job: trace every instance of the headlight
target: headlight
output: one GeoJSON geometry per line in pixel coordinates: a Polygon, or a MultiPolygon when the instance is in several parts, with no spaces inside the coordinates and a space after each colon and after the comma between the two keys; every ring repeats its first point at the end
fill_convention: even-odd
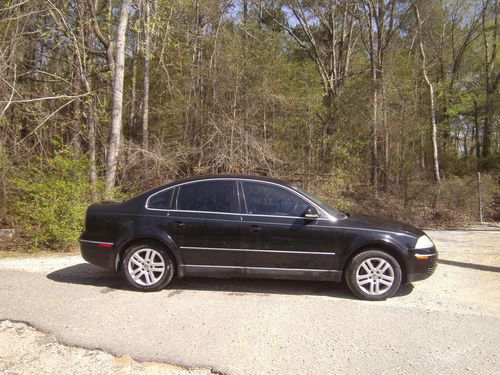
{"type": "Polygon", "coordinates": [[[434,246],[434,244],[430,238],[426,235],[422,235],[424,236],[419,237],[415,246],[415,249],[419,249],[430,248],[434,246]]]}

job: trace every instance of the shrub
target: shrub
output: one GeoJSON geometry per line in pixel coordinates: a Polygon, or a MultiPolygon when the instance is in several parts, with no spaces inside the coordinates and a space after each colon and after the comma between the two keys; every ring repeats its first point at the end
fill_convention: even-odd
{"type": "Polygon", "coordinates": [[[76,243],[83,227],[85,212],[90,200],[90,185],[88,181],[88,164],[85,158],[71,158],[65,153],[61,153],[50,159],[40,160],[36,163],[29,164],[27,168],[19,172],[17,176],[10,181],[14,188],[13,201],[15,219],[19,225],[33,241],[35,246],[47,247],[56,250],[63,250],[76,243]]]}

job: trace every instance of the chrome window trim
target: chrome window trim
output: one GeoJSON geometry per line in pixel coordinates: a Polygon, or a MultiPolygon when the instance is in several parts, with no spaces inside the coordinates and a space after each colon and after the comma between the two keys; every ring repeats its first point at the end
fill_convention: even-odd
{"type": "MultiPolygon", "coordinates": [[[[300,219],[305,220],[305,217],[288,216],[268,215],[250,214],[236,213],[222,212],[204,211],[186,210],[164,209],[157,209],[147,208],[148,210],[159,211],[177,212],[194,213],[218,214],[225,215],[247,216],[264,217],[279,218],[300,219]]],[[[327,218],[319,218],[315,220],[320,220],[331,221],[333,221],[327,218]]]]}
{"type": "Polygon", "coordinates": [[[79,241],[82,242],[96,244],[100,244],[111,245],[111,246],[115,244],[110,242],[96,241],[80,239],[79,241]]]}
{"type": "Polygon", "coordinates": [[[334,273],[339,272],[338,270],[318,269],[313,268],[309,269],[295,268],[284,268],[262,267],[258,267],[236,266],[232,266],[210,265],[195,265],[185,264],[181,267],[194,267],[209,268],[213,268],[240,269],[264,270],[283,271],[311,272],[325,272],[334,273]]]}
{"type": "Polygon", "coordinates": [[[208,178],[180,183],[161,190],[150,195],[146,200],[145,205],[145,209],[149,210],[162,211],[188,212],[197,213],[225,214],[245,216],[275,217],[284,218],[294,218],[305,219],[304,217],[273,215],[266,215],[242,213],[217,212],[209,211],[182,210],[172,209],[156,209],[148,207],[149,200],[150,198],[167,190],[189,184],[207,181],[219,181],[223,180],[240,182],[247,181],[272,185],[282,188],[289,191],[307,202],[318,210],[323,216],[315,220],[319,220],[338,221],[338,219],[330,215],[319,206],[317,205],[309,199],[293,189],[283,185],[269,181],[250,179],[243,179],[231,177],[226,178],[223,177],[219,178],[208,178]]]}
{"type": "Polygon", "coordinates": [[[333,256],[336,254],[333,252],[317,252],[297,251],[275,250],[248,249],[244,248],[240,249],[228,248],[219,248],[203,247],[181,246],[180,249],[193,250],[199,250],[230,251],[246,251],[251,252],[274,253],[284,253],[295,254],[318,255],[326,255],[333,256]]]}

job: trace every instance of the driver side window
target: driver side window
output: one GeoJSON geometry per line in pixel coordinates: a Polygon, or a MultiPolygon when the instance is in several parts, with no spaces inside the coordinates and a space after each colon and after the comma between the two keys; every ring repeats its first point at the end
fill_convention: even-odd
{"type": "Polygon", "coordinates": [[[242,181],[243,190],[245,198],[248,214],[285,216],[302,217],[309,206],[309,203],[292,193],[280,187],[270,184],[246,181],[242,181]]]}

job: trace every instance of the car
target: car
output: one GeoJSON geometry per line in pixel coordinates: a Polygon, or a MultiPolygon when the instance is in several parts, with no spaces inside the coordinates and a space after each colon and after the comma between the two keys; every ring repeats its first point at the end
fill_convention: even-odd
{"type": "Polygon", "coordinates": [[[356,297],[368,300],[381,300],[394,296],[403,284],[428,278],[436,269],[438,253],[433,242],[423,231],[407,224],[378,218],[356,217],[333,208],[306,192],[284,181],[265,177],[224,175],[220,176],[201,176],[177,181],[154,189],[123,202],[109,201],[90,205],[87,210],[84,231],[80,238],[81,254],[86,261],[122,273],[124,278],[133,289],[144,291],[157,291],[166,287],[174,277],[196,276],[219,277],[251,277],[345,282],[356,297]]]}

